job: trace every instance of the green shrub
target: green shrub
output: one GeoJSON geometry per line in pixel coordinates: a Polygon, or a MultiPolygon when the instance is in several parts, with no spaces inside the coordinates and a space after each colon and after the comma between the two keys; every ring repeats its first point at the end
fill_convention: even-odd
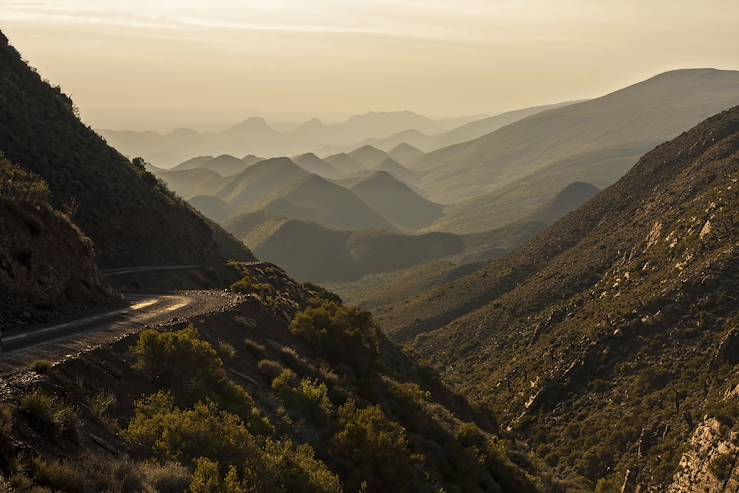
{"type": "Polygon", "coordinates": [[[279,376],[286,369],[279,362],[272,360],[260,360],[257,365],[258,370],[269,380],[273,380],[279,376]]]}
{"type": "Polygon", "coordinates": [[[312,449],[308,446],[295,447],[289,442],[276,442],[269,439],[261,439],[250,432],[239,417],[218,409],[213,402],[196,404],[193,409],[180,409],[175,407],[171,395],[162,391],[136,403],[136,414],[123,436],[140,451],[150,453],[161,460],[176,461],[194,465],[195,470],[190,487],[191,492],[219,492],[232,493],[252,491],[265,492],[341,492],[339,481],[321,461],[314,458],[312,449]]]}
{"type": "Polygon", "coordinates": [[[268,482],[261,482],[269,487],[263,491],[279,493],[340,493],[342,490],[339,478],[328,469],[324,463],[315,458],[313,449],[307,445],[296,446],[289,440],[277,442],[268,439],[265,445],[259,470],[257,475],[265,478],[268,482]]]}
{"type": "Polygon", "coordinates": [[[320,304],[321,300],[324,301],[333,302],[340,305],[344,303],[340,296],[322,287],[309,282],[303,283],[303,287],[312,293],[317,300],[313,303],[320,304]]]}
{"type": "Polygon", "coordinates": [[[192,326],[182,331],[161,333],[155,330],[147,330],[141,333],[134,351],[137,361],[137,367],[149,372],[155,377],[162,380],[167,386],[176,388],[191,384],[194,380],[216,380],[222,377],[222,363],[216,352],[209,343],[200,339],[192,326]]]}
{"type": "Polygon", "coordinates": [[[319,353],[330,361],[348,364],[361,373],[366,373],[375,363],[379,350],[379,342],[382,334],[372,320],[371,314],[352,307],[348,308],[332,302],[322,301],[319,305],[311,307],[296,315],[290,327],[292,333],[303,338],[319,353]]]}
{"type": "Polygon", "coordinates": [[[245,339],[244,343],[248,352],[252,354],[256,358],[263,358],[266,354],[266,350],[265,346],[254,341],[250,339],[245,339]]]}
{"type": "Polygon", "coordinates": [[[116,404],[116,397],[111,393],[106,392],[97,394],[90,400],[91,413],[99,419],[107,419],[110,408],[116,404]]]}
{"type": "Polygon", "coordinates": [[[47,184],[42,178],[20,167],[16,166],[5,159],[4,155],[0,152],[0,197],[12,200],[18,200],[36,203],[48,203],[50,199],[50,192],[47,184]]]}
{"type": "Polygon", "coordinates": [[[52,365],[50,361],[46,360],[35,360],[30,365],[31,369],[37,373],[42,374],[46,373],[50,369],[52,365]]]}
{"type": "Polygon", "coordinates": [[[251,294],[259,296],[261,298],[273,295],[275,291],[271,285],[267,284],[254,283],[247,274],[243,278],[230,286],[230,291],[237,293],[247,295],[251,294]]]}
{"type": "Polygon", "coordinates": [[[180,493],[186,490],[190,482],[190,474],[183,466],[170,463],[162,465],[151,463],[143,463],[133,462],[127,459],[115,459],[87,454],[73,460],[48,460],[36,458],[33,463],[33,472],[35,483],[59,491],[84,493],[111,492],[141,492],[180,493]]]}
{"type": "Polygon", "coordinates": [[[56,404],[53,398],[47,394],[41,391],[35,391],[32,393],[24,395],[21,399],[19,409],[27,418],[33,427],[40,431],[49,433],[54,431],[54,424],[53,415],[56,404]]]}
{"type": "Polygon", "coordinates": [[[218,352],[223,358],[228,359],[233,359],[237,357],[237,353],[233,345],[232,345],[227,342],[223,341],[219,341],[218,348],[218,352]]]}
{"type": "Polygon", "coordinates": [[[292,411],[295,417],[306,417],[314,421],[325,422],[331,415],[333,411],[333,406],[328,396],[328,388],[324,383],[320,383],[316,380],[306,379],[302,379],[295,388],[292,384],[296,379],[295,374],[290,370],[284,370],[272,383],[272,387],[285,403],[288,408],[292,411]]]}
{"type": "Polygon", "coordinates": [[[159,392],[136,403],[135,415],[124,434],[127,439],[137,447],[150,452],[160,459],[189,463],[200,457],[208,457],[220,463],[229,464],[243,463],[248,458],[250,449],[254,447],[254,438],[243,422],[238,416],[222,411],[212,402],[196,404],[193,409],[183,410],[175,407],[172,396],[166,392],[159,392]]]}
{"type": "Polygon", "coordinates": [[[271,433],[271,428],[265,418],[259,417],[253,400],[246,391],[226,378],[226,372],[217,353],[209,343],[199,338],[193,327],[181,331],[165,333],[149,330],[142,332],[134,351],[137,360],[136,367],[149,371],[154,379],[170,390],[178,403],[187,406],[208,399],[216,402],[226,410],[248,421],[254,431],[262,433],[271,433]]]}
{"type": "Polygon", "coordinates": [[[351,491],[358,491],[365,481],[369,491],[412,491],[420,478],[417,466],[422,458],[410,452],[404,427],[388,419],[378,406],[371,406],[360,410],[352,399],[339,409],[339,430],[333,438],[332,444],[337,462],[346,476],[346,488],[351,491]]]}

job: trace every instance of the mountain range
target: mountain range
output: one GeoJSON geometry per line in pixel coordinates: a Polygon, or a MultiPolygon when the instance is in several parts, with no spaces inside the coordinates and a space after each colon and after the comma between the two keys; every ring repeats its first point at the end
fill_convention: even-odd
{"type": "Polygon", "coordinates": [[[352,117],[343,122],[330,125],[315,119],[304,123],[290,130],[280,131],[273,129],[263,118],[251,117],[230,128],[220,131],[202,133],[191,129],[177,129],[164,134],[123,130],[99,129],[100,134],[119,150],[130,157],[140,156],[160,167],[167,168],[193,156],[222,153],[240,156],[247,154],[271,156],[302,154],[329,146],[347,146],[369,137],[382,137],[409,129],[416,129],[423,132],[440,133],[478,119],[480,115],[436,120],[408,111],[380,113],[372,112],[352,117]]]}
{"type": "MultiPolygon", "coordinates": [[[[712,117],[641,157],[625,176],[505,259],[493,261],[454,281],[397,302],[395,309],[382,312],[381,323],[398,340],[410,341],[415,351],[435,362],[450,382],[464,393],[490,399],[503,425],[531,444],[539,457],[582,488],[615,488],[631,483],[666,492],[681,460],[698,460],[680,453],[688,443],[702,443],[696,421],[725,419],[734,424],[737,413],[722,414],[726,393],[736,386],[729,376],[735,360],[738,280],[737,227],[739,164],[739,106],[712,117]]],[[[717,431],[713,442],[724,440],[728,429],[717,431]]]]}
{"type": "Polygon", "coordinates": [[[456,202],[435,229],[471,232],[488,229],[519,218],[541,205],[570,182],[581,181],[603,188],[619,179],[641,155],[658,144],[676,136],[710,115],[739,103],[739,72],[709,69],[694,69],[667,72],[599,98],[541,112],[510,124],[480,138],[429,153],[409,165],[421,178],[423,187],[434,201],[443,203],[456,202]]]}

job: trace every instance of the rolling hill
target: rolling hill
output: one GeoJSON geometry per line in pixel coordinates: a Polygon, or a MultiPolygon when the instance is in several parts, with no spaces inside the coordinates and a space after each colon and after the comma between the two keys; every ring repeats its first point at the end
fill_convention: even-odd
{"type": "Polygon", "coordinates": [[[412,230],[422,228],[432,223],[442,215],[442,207],[426,199],[389,173],[385,171],[377,171],[351,186],[351,190],[362,200],[388,220],[404,229],[412,230]]]}
{"type": "Polygon", "coordinates": [[[365,166],[351,156],[345,153],[338,153],[324,158],[325,161],[336,169],[345,174],[349,174],[361,172],[366,170],[365,166]]]}
{"type": "Polygon", "coordinates": [[[625,477],[645,488],[666,492],[686,446],[701,419],[721,419],[727,389],[734,388],[737,306],[739,253],[736,223],[739,219],[739,106],[712,117],[643,156],[626,175],[513,254],[464,277],[397,304],[397,310],[384,312],[382,324],[400,340],[413,340],[414,349],[444,369],[445,377],[464,393],[490,400],[502,425],[526,442],[563,477],[582,477],[582,488],[620,487],[625,477]]]}
{"type": "Polygon", "coordinates": [[[253,208],[257,210],[262,209],[278,215],[283,215],[293,219],[314,222],[328,228],[340,230],[359,230],[368,229],[390,231],[396,231],[395,226],[364,202],[352,191],[327,180],[317,175],[311,174],[288,186],[275,192],[253,208]]]}
{"type": "MultiPolygon", "coordinates": [[[[0,122],[0,148],[10,161],[44,178],[53,195],[53,206],[70,210],[73,221],[94,241],[97,261],[104,266],[203,263],[222,260],[213,229],[184,202],[176,198],[149,173],[142,162],[131,163],[79,120],[73,102],[57,88],[53,88],[23,61],[17,51],[10,46],[6,37],[0,33],[0,122]]],[[[243,247],[244,258],[251,258],[243,247]]]]}
{"type": "Polygon", "coordinates": [[[196,209],[206,217],[211,220],[222,226],[226,224],[232,215],[232,210],[226,203],[216,197],[205,195],[199,195],[188,199],[189,204],[196,209]]]}
{"type": "Polygon", "coordinates": [[[306,153],[292,158],[293,162],[308,172],[330,179],[337,178],[343,175],[344,173],[331,164],[323,160],[313,153],[306,153]]]}
{"type": "Polygon", "coordinates": [[[425,152],[407,143],[403,142],[388,151],[388,155],[397,162],[401,164],[414,160],[422,156],[425,152]]]}
{"type": "Polygon", "coordinates": [[[292,275],[299,279],[314,282],[355,280],[376,272],[383,272],[416,265],[463,253],[464,243],[460,237],[443,233],[437,233],[415,236],[375,231],[336,231],[315,223],[287,218],[263,210],[234,217],[227,225],[227,229],[251,247],[259,257],[283,266],[292,275]]]}
{"type": "Polygon", "coordinates": [[[374,170],[387,172],[407,184],[417,187],[419,183],[419,179],[415,173],[397,162],[397,161],[391,158],[387,158],[372,168],[374,170]]]}
{"type": "Polygon", "coordinates": [[[529,216],[524,220],[527,222],[536,222],[548,225],[553,224],[566,215],[580,207],[597,194],[600,190],[596,187],[588,183],[576,182],[569,185],[562,190],[549,202],[529,216]]]}
{"type": "Polygon", "coordinates": [[[215,196],[222,200],[234,209],[246,206],[251,206],[263,200],[276,191],[288,186],[309,174],[287,158],[273,158],[256,163],[240,173],[232,177],[215,196]]]}
{"type": "Polygon", "coordinates": [[[347,154],[366,168],[374,168],[390,157],[387,153],[369,145],[366,145],[353,150],[347,154]]]}
{"type": "MultiPolygon", "coordinates": [[[[626,172],[639,156],[657,144],[675,136],[710,115],[739,103],[739,72],[708,69],[695,69],[667,72],[599,98],[545,111],[512,123],[478,139],[438,150],[413,163],[413,170],[422,175],[424,187],[433,199],[442,202],[460,201],[481,195],[467,208],[482,210],[492,218],[497,218],[498,208],[488,208],[485,203],[495,201],[499,192],[513,193],[505,188],[518,180],[522,189],[528,187],[526,180],[541,180],[538,189],[531,193],[522,190],[512,194],[528,201],[532,194],[541,200],[534,208],[552,198],[558,190],[575,181],[583,181],[602,187],[611,184],[626,172]]],[[[491,223],[478,220],[476,225],[465,225],[465,231],[489,229],[491,223]]],[[[444,226],[453,225],[456,218],[463,222],[467,212],[460,208],[444,226]]],[[[518,207],[522,215],[532,211],[526,207],[518,207]]]]}

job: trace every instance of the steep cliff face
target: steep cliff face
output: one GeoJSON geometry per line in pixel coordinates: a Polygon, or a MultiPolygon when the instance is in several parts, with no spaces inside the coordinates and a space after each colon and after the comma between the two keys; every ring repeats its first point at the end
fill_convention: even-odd
{"type": "Polygon", "coordinates": [[[737,440],[737,433],[733,432],[727,437],[721,430],[721,424],[717,419],[712,418],[700,424],[691,437],[688,451],[681,458],[677,473],[668,491],[670,493],[690,493],[694,492],[719,493],[739,491],[739,471],[736,466],[739,449],[736,444],[737,440]]]}
{"type": "Polygon", "coordinates": [[[55,210],[46,202],[43,182],[10,165],[5,161],[0,161],[0,327],[5,328],[32,323],[36,320],[44,320],[41,312],[53,310],[61,306],[89,305],[111,301],[112,293],[103,280],[97,268],[92,244],[66,216],[55,210]]]}

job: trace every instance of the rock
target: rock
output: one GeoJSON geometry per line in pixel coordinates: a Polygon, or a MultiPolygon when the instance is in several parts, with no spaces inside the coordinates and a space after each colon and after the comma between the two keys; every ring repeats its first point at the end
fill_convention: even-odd
{"type": "Polygon", "coordinates": [[[720,363],[727,363],[733,365],[739,363],[739,329],[734,328],[729,331],[720,344],[715,357],[715,360],[720,363]]]}

